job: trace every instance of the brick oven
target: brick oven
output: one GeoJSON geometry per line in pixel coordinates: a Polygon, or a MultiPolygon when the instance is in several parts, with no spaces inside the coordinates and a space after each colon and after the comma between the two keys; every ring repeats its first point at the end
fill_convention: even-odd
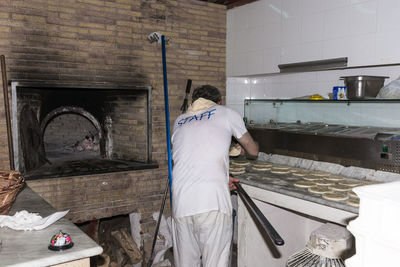
{"type": "Polygon", "coordinates": [[[43,84],[31,82],[12,82],[12,102],[14,153],[15,166],[28,180],[114,172],[155,168],[159,166],[152,162],[151,147],[151,87],[112,88],[102,87],[82,87],[76,86],[43,84]]]}

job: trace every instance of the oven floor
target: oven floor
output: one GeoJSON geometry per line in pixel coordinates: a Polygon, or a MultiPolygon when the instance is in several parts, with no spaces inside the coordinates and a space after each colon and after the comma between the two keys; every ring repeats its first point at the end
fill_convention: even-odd
{"type": "Polygon", "coordinates": [[[158,163],[146,163],[134,161],[118,160],[101,159],[97,158],[92,159],[76,160],[60,161],[56,161],[51,164],[47,164],[35,170],[23,175],[28,180],[33,180],[47,178],[51,178],[64,177],[84,175],[105,173],[126,171],[147,169],[158,168],[158,163]]]}

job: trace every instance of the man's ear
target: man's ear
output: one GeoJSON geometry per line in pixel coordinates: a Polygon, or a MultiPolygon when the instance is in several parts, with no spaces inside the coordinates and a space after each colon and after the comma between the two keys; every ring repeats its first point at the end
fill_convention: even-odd
{"type": "Polygon", "coordinates": [[[220,101],[217,102],[218,105],[221,105],[222,103],[221,99],[220,101]]]}

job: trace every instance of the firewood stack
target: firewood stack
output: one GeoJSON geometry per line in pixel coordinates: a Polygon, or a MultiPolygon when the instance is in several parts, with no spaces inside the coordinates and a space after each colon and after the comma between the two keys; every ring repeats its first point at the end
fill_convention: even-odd
{"type": "Polygon", "coordinates": [[[109,222],[102,222],[100,226],[100,233],[99,238],[100,244],[103,248],[103,254],[97,260],[97,265],[103,267],[131,266],[142,261],[142,254],[133,239],[129,231],[129,226],[123,225],[111,221],[109,222]]]}

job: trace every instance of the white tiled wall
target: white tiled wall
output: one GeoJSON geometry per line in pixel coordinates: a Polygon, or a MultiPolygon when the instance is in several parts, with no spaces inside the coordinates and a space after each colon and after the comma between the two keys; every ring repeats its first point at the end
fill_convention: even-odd
{"type": "Polygon", "coordinates": [[[246,78],[228,78],[226,84],[226,105],[240,113],[243,118],[244,114],[244,99],[249,99],[250,97],[250,79],[246,78]]]}
{"type": "Polygon", "coordinates": [[[339,76],[360,75],[367,75],[390,76],[386,83],[400,76],[400,66],[366,67],[342,70],[311,72],[287,74],[279,74],[278,64],[314,60],[324,58],[349,57],[349,66],[363,66],[392,63],[400,63],[400,0],[261,0],[227,11],[227,104],[243,114],[244,110],[243,104],[245,98],[292,98],[306,95],[319,94],[326,96],[332,91],[333,86],[344,85],[339,76]]]}
{"type": "Polygon", "coordinates": [[[358,66],[400,63],[400,0],[260,0],[249,4],[228,10],[227,23],[227,72],[228,76],[254,75],[278,72],[277,64],[341,57],[348,57],[350,66],[358,66]]]}

